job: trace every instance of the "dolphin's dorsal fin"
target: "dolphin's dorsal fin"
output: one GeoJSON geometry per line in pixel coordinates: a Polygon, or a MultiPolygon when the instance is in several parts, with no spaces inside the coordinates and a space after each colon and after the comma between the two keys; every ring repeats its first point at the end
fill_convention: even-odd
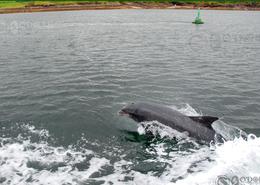
{"type": "Polygon", "coordinates": [[[207,126],[207,127],[212,129],[212,128],[211,124],[215,121],[219,119],[219,118],[211,116],[189,116],[189,118],[196,122],[198,122],[206,126],[207,126]]]}

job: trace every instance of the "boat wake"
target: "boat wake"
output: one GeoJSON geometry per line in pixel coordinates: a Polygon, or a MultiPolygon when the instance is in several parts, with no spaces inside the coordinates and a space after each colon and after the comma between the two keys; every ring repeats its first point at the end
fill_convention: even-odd
{"type": "MultiPolygon", "coordinates": [[[[138,134],[143,135],[151,133],[156,136],[152,140],[148,145],[142,145],[132,142],[125,144],[130,146],[129,148],[123,147],[121,139],[114,139],[110,146],[106,143],[93,143],[94,147],[86,147],[91,145],[86,136],[76,143],[68,146],[57,146],[50,141],[54,138],[47,130],[41,129],[37,129],[30,124],[17,124],[13,127],[8,129],[8,133],[14,132],[18,130],[21,133],[14,137],[12,134],[6,134],[5,127],[1,127],[0,144],[0,183],[9,185],[52,184],[56,185],[67,184],[106,184],[125,185],[129,184],[146,185],[172,184],[185,185],[199,184],[200,185],[233,184],[235,180],[240,182],[240,184],[253,184],[251,181],[259,183],[260,173],[260,139],[252,134],[246,135],[235,127],[221,134],[233,139],[224,142],[223,144],[211,145],[200,143],[188,137],[186,132],[181,133],[167,127],[157,122],[151,122],[148,124],[140,124],[138,127],[138,134]]],[[[188,105],[177,110],[188,115],[200,115],[190,106],[188,105]]],[[[214,128],[221,130],[226,124],[221,121],[214,128]]]]}

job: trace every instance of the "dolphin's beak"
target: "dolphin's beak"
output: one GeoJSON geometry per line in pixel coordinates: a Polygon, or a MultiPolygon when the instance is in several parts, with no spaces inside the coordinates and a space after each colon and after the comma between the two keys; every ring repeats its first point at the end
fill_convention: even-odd
{"type": "Polygon", "coordinates": [[[117,113],[121,116],[129,116],[128,112],[127,114],[123,109],[121,110],[117,113]]]}

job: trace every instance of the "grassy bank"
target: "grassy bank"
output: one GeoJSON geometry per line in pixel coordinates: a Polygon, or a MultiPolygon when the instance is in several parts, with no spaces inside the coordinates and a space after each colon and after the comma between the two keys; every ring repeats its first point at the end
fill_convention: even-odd
{"type": "Polygon", "coordinates": [[[24,0],[16,0],[18,1],[12,0],[3,0],[5,1],[0,0],[0,8],[21,8],[37,6],[49,6],[62,5],[66,5],[81,4],[87,2],[95,2],[90,0],[85,1],[77,0],[67,0],[69,1],[63,0],[51,0],[47,1],[43,0],[38,1],[24,0]]]}
{"type": "Polygon", "coordinates": [[[190,4],[198,5],[203,6],[215,7],[222,6],[240,6],[238,5],[244,6],[255,7],[259,7],[260,5],[260,0],[173,0],[172,2],[175,4],[179,5],[190,4]]]}
{"type": "Polygon", "coordinates": [[[0,0],[0,9],[19,8],[42,7],[42,8],[47,7],[45,8],[50,7],[72,5],[89,5],[87,4],[94,6],[95,4],[100,5],[104,4],[104,5],[108,4],[109,5],[117,4],[117,6],[124,5],[124,3],[139,3],[139,4],[143,3],[147,5],[150,4],[164,4],[164,3],[181,6],[185,6],[189,5],[205,7],[232,7],[237,6],[256,7],[260,7],[260,0],[35,0],[37,1],[29,0],[0,0]]]}

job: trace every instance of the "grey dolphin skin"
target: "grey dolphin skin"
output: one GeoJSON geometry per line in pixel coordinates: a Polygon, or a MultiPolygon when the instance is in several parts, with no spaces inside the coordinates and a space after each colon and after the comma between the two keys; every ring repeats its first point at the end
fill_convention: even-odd
{"type": "Polygon", "coordinates": [[[207,116],[187,116],[167,106],[157,104],[147,103],[133,103],[128,105],[122,109],[119,113],[121,115],[126,115],[128,116],[137,122],[150,121],[157,121],[163,124],[179,131],[188,131],[190,137],[197,138],[197,139],[202,140],[209,142],[213,140],[215,136],[215,132],[211,126],[212,123],[218,119],[217,117],[207,116]]]}

